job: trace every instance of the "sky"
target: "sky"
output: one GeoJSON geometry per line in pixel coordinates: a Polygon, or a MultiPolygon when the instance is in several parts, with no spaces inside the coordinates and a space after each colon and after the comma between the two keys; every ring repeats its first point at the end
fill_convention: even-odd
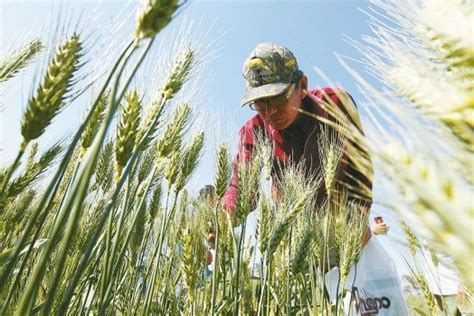
{"type": "MultiPolygon", "coordinates": [[[[189,91],[185,86],[183,95],[190,91],[195,92],[199,100],[191,100],[198,127],[206,131],[206,151],[197,170],[188,187],[191,194],[196,194],[202,186],[213,182],[214,168],[214,151],[217,145],[225,141],[234,152],[239,127],[253,115],[252,110],[238,106],[244,90],[244,82],[241,72],[243,61],[259,42],[268,41],[291,48],[301,68],[309,78],[309,87],[325,86],[329,83],[319,76],[314,68],[318,68],[328,76],[332,82],[350,92],[357,103],[362,99],[353,79],[337,60],[336,54],[356,59],[361,58],[352,46],[345,41],[345,37],[359,40],[363,35],[371,34],[366,13],[370,5],[367,1],[348,0],[292,1],[221,1],[191,1],[158,37],[156,46],[172,46],[173,34],[189,21],[197,21],[191,27],[191,36],[205,39],[208,59],[201,69],[198,83],[189,91]]],[[[66,31],[75,30],[76,25],[92,43],[99,35],[114,36],[114,42],[100,45],[88,44],[93,56],[113,56],[132,34],[135,22],[136,3],[123,1],[70,1],[62,3],[51,1],[0,1],[1,26],[0,37],[1,56],[18,47],[32,38],[39,37],[51,44],[58,35],[65,30],[56,28],[57,21],[66,22],[66,31]]],[[[32,82],[38,82],[33,73],[45,66],[38,62],[31,65],[15,78],[1,85],[1,125],[0,144],[1,166],[13,160],[21,142],[20,125],[22,114],[33,91],[32,82]]],[[[89,99],[84,95],[81,100],[86,101],[73,103],[61,113],[48,129],[39,145],[44,150],[50,144],[72,133],[84,117],[85,105],[89,99]]],[[[148,61],[137,86],[147,89],[154,84],[159,62],[152,59],[148,61]]],[[[391,245],[381,236],[381,242],[386,248],[397,249],[396,243],[404,244],[401,228],[394,224],[389,234],[397,236],[391,245]]],[[[104,64],[90,61],[86,67],[87,71],[99,70],[114,58],[104,58],[104,64]]],[[[389,222],[396,223],[396,217],[388,211],[382,213],[389,222]]],[[[351,66],[362,74],[364,70],[359,62],[351,62],[351,66]]],[[[402,258],[397,258],[397,266],[403,266],[402,258]]],[[[151,55],[161,57],[157,48],[151,55]]],[[[255,223],[255,213],[250,220],[255,223]]]]}
{"type": "MultiPolygon", "coordinates": [[[[163,38],[180,27],[184,21],[194,20],[197,27],[207,34],[207,40],[214,52],[203,70],[205,79],[201,94],[205,94],[205,99],[200,101],[204,106],[196,106],[197,116],[211,116],[219,122],[219,131],[212,138],[214,143],[226,141],[234,149],[238,128],[253,115],[252,110],[238,106],[244,90],[244,82],[241,72],[243,62],[258,42],[269,41],[289,47],[298,60],[300,68],[308,75],[310,88],[327,84],[315,75],[314,67],[318,67],[335,82],[339,83],[357,98],[357,91],[350,76],[337,61],[335,52],[345,55],[353,54],[353,49],[343,40],[343,34],[356,39],[369,32],[365,16],[359,9],[367,9],[367,1],[327,1],[287,2],[275,1],[196,1],[189,3],[163,33],[163,38]]],[[[37,36],[51,38],[57,36],[53,21],[67,21],[68,17],[91,37],[96,35],[101,27],[112,21],[116,24],[126,24],[120,28],[132,32],[135,21],[136,4],[128,2],[67,2],[62,4],[58,2],[32,1],[23,2],[3,1],[1,5],[1,41],[2,55],[37,36]],[[126,15],[125,22],[117,20],[126,15]]],[[[21,117],[32,91],[32,72],[41,66],[30,65],[24,72],[1,87],[5,109],[2,114],[2,162],[11,161],[21,141],[19,133],[21,117]]],[[[59,130],[63,133],[73,129],[84,115],[84,106],[72,104],[53,122],[44,138],[53,141],[59,130]]],[[[206,171],[190,184],[197,192],[202,185],[212,182],[212,174],[206,171]]],[[[212,168],[211,156],[204,159],[200,170],[212,168]]]]}

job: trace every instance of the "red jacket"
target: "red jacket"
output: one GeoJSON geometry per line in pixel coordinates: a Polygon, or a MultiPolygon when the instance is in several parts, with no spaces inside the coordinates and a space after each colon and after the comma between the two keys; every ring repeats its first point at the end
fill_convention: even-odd
{"type": "MultiPolygon", "coordinates": [[[[278,176],[278,167],[292,162],[299,162],[304,156],[308,173],[315,172],[320,166],[318,143],[318,129],[322,127],[324,123],[312,117],[302,114],[287,129],[279,131],[273,128],[258,114],[249,120],[241,127],[237,154],[233,163],[233,172],[230,184],[223,198],[225,209],[234,212],[237,195],[237,168],[238,164],[249,160],[255,143],[255,136],[256,131],[264,132],[271,141],[274,155],[274,166],[272,172],[273,184],[278,176]]],[[[341,90],[330,88],[312,90],[303,100],[302,109],[317,115],[331,119],[321,105],[323,100],[328,98],[341,109],[350,118],[339,97],[343,94],[350,97],[347,93],[341,90]]],[[[352,165],[348,152],[349,146],[355,146],[346,141],[337,176],[338,181],[357,187],[362,184],[372,190],[371,176],[366,176],[352,165]]],[[[369,208],[372,201],[370,196],[361,199],[359,194],[349,192],[349,197],[362,203],[369,208]]],[[[324,200],[325,195],[323,185],[318,195],[317,202],[324,200]]]]}

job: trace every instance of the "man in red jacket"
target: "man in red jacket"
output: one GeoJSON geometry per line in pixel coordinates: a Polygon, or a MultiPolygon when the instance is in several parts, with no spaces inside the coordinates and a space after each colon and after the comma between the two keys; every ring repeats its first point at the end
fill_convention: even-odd
{"type": "MultiPolygon", "coordinates": [[[[244,63],[243,74],[246,80],[246,90],[241,106],[249,105],[257,113],[240,128],[240,138],[237,155],[234,160],[233,173],[230,185],[223,198],[223,206],[231,215],[235,212],[237,193],[237,165],[250,159],[256,142],[255,138],[256,132],[263,133],[272,143],[274,157],[272,175],[274,187],[282,165],[304,161],[308,174],[314,174],[321,171],[321,157],[319,157],[320,136],[324,129],[336,134],[340,131],[302,112],[310,113],[336,123],[336,119],[328,107],[337,107],[349,122],[362,132],[362,128],[358,113],[351,96],[343,90],[331,88],[308,90],[308,79],[299,68],[294,55],[288,48],[271,43],[259,43],[244,63]]],[[[354,154],[361,154],[368,158],[367,151],[346,138],[343,142],[343,149],[337,173],[337,190],[347,192],[349,200],[361,205],[368,211],[372,202],[371,195],[372,185],[371,180],[372,170],[358,170],[353,158],[354,154]]],[[[317,203],[322,203],[326,196],[323,184],[317,194],[317,203]]]]}

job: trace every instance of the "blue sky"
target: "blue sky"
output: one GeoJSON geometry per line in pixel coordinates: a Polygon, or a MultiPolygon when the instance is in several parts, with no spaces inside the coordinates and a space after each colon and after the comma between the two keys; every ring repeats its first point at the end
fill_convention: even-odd
{"type": "MultiPolygon", "coordinates": [[[[344,40],[344,35],[357,40],[370,32],[366,15],[359,10],[367,10],[369,3],[365,1],[348,0],[344,1],[325,0],[321,1],[195,1],[190,3],[159,37],[158,42],[180,27],[183,19],[198,20],[196,33],[208,32],[211,43],[215,42],[219,50],[202,71],[206,80],[200,89],[205,96],[195,108],[196,116],[202,118],[207,135],[207,150],[195,175],[188,186],[193,195],[204,185],[213,182],[214,169],[213,152],[215,145],[226,141],[234,151],[239,127],[254,114],[250,109],[238,107],[243,93],[244,83],[241,73],[241,64],[258,42],[271,41],[290,48],[298,60],[300,68],[308,75],[310,87],[325,86],[325,81],[318,77],[314,69],[318,67],[334,82],[348,90],[358,103],[362,99],[352,78],[337,61],[335,53],[360,59],[357,52],[344,40]],[[209,124],[220,126],[217,133],[209,124]]],[[[0,37],[2,55],[34,37],[53,38],[58,30],[51,27],[55,21],[64,21],[70,24],[78,23],[90,39],[101,31],[101,27],[117,20],[117,16],[125,16],[119,35],[126,39],[133,30],[135,21],[136,3],[123,1],[95,2],[87,1],[83,2],[71,1],[62,4],[50,1],[0,1],[1,27],[0,37]]],[[[1,165],[14,158],[20,143],[20,121],[28,99],[34,91],[30,83],[35,80],[33,72],[41,68],[39,64],[33,64],[15,78],[0,86],[2,98],[1,127],[1,165]]],[[[61,137],[69,134],[77,127],[84,115],[85,106],[72,104],[50,126],[41,143],[44,147],[61,137]]],[[[395,227],[390,233],[404,241],[400,227],[395,227]]],[[[360,63],[352,62],[351,66],[363,73],[360,63]]],[[[396,219],[388,213],[383,213],[389,221],[396,219]]],[[[142,80],[145,87],[148,80],[142,80]]],[[[72,24],[67,29],[75,29],[72,24]]]]}
{"type": "MultiPolygon", "coordinates": [[[[207,65],[205,71],[208,75],[204,89],[208,100],[204,100],[206,110],[218,113],[220,124],[229,127],[224,134],[212,135],[213,142],[228,140],[231,148],[235,148],[235,136],[239,128],[253,113],[247,108],[240,108],[239,104],[243,91],[244,83],[241,73],[241,67],[244,60],[257,43],[264,41],[270,41],[289,47],[298,59],[301,68],[309,77],[310,86],[325,85],[316,75],[313,67],[319,67],[335,82],[340,83],[357,98],[357,92],[350,76],[336,60],[335,52],[345,55],[353,55],[354,51],[343,39],[343,33],[355,39],[369,32],[365,15],[358,8],[366,9],[368,1],[286,1],[196,1],[189,4],[164,32],[164,36],[178,28],[184,19],[199,21],[199,26],[205,33],[210,29],[209,37],[220,38],[214,41],[219,50],[217,54],[207,65]]],[[[38,36],[44,40],[56,36],[51,21],[64,21],[69,24],[90,19],[94,22],[84,27],[86,34],[97,33],[95,29],[115,18],[118,14],[125,15],[123,8],[130,13],[123,29],[133,31],[135,20],[136,5],[130,2],[118,1],[97,3],[92,1],[82,2],[70,1],[62,4],[58,2],[32,1],[21,2],[3,1],[1,9],[2,19],[1,45],[3,54],[9,49],[18,47],[29,39],[38,36]],[[76,18],[82,14],[82,18],[76,18]]],[[[2,162],[12,159],[21,140],[19,134],[21,116],[32,90],[31,80],[32,74],[39,66],[31,64],[28,69],[2,87],[6,109],[2,116],[2,144],[5,150],[2,154],[2,162]]],[[[72,119],[75,127],[83,115],[84,106],[73,104],[55,120],[44,137],[50,141],[70,128],[72,119]]],[[[210,157],[204,159],[200,170],[207,169],[191,183],[191,190],[197,191],[202,185],[212,181],[210,157]]],[[[203,108],[197,108],[198,113],[203,108]]]]}

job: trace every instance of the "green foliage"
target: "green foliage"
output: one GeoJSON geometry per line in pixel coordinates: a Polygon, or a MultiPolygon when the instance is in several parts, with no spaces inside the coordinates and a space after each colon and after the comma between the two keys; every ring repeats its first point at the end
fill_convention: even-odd
{"type": "MultiPolygon", "coordinates": [[[[362,237],[367,227],[367,209],[350,202],[345,192],[336,191],[335,176],[341,156],[341,141],[328,136],[322,140],[321,154],[325,168],[308,178],[303,165],[284,165],[271,197],[261,184],[261,174],[268,180],[272,174],[271,145],[262,137],[256,145],[254,157],[238,166],[237,207],[234,214],[228,214],[222,207],[222,199],[229,182],[230,166],[228,148],[222,144],[216,152],[215,195],[206,199],[189,197],[186,187],[201,158],[204,148],[204,135],[201,131],[187,142],[192,109],[192,104],[184,104],[162,125],[157,124],[169,103],[187,81],[198,61],[197,51],[185,49],[171,66],[170,75],[158,97],[145,112],[140,104],[143,97],[127,88],[135,72],[123,76],[122,67],[139,67],[141,61],[128,58],[140,49],[145,57],[154,35],[168,24],[178,6],[178,1],[150,1],[139,14],[135,37],[131,45],[126,47],[97,96],[83,124],[66,148],[55,144],[38,159],[38,146],[33,145],[24,163],[20,154],[15,163],[0,170],[1,196],[5,207],[0,214],[0,286],[2,314],[143,314],[198,315],[219,314],[266,315],[297,314],[324,315],[343,314],[344,281],[351,266],[358,261],[363,248],[362,237]],[[324,272],[336,265],[341,273],[336,303],[328,301],[324,287],[324,272]],[[258,212],[257,247],[246,239],[246,218],[256,208],[258,212]],[[327,192],[325,203],[316,204],[317,191],[327,192]],[[214,252],[212,274],[207,276],[209,252],[214,252]],[[111,122],[121,103],[121,109],[116,130],[111,122]],[[49,170],[56,171],[46,186],[41,183],[49,170]],[[242,224],[238,233],[234,226],[237,222],[242,224]],[[107,135],[116,135],[116,139],[106,140],[107,135]],[[114,159],[116,164],[116,179],[114,183],[114,159]],[[16,170],[16,166],[24,166],[24,170],[16,170]],[[141,111],[145,118],[140,125],[141,111]]],[[[60,112],[71,86],[81,49],[79,37],[75,35],[59,49],[35,97],[30,101],[22,125],[22,132],[26,141],[39,137],[56,114],[60,112]]],[[[470,58],[463,59],[457,42],[443,41],[446,51],[452,45],[448,54],[450,68],[470,66],[470,58]]],[[[434,308],[422,277],[416,275],[431,313],[434,308]]],[[[448,184],[442,189],[447,198],[455,198],[457,193],[448,184]]],[[[459,71],[463,78],[470,73],[459,71]]],[[[421,304],[413,308],[421,311],[421,304]]],[[[414,238],[413,247],[419,247],[414,238]]]]}

